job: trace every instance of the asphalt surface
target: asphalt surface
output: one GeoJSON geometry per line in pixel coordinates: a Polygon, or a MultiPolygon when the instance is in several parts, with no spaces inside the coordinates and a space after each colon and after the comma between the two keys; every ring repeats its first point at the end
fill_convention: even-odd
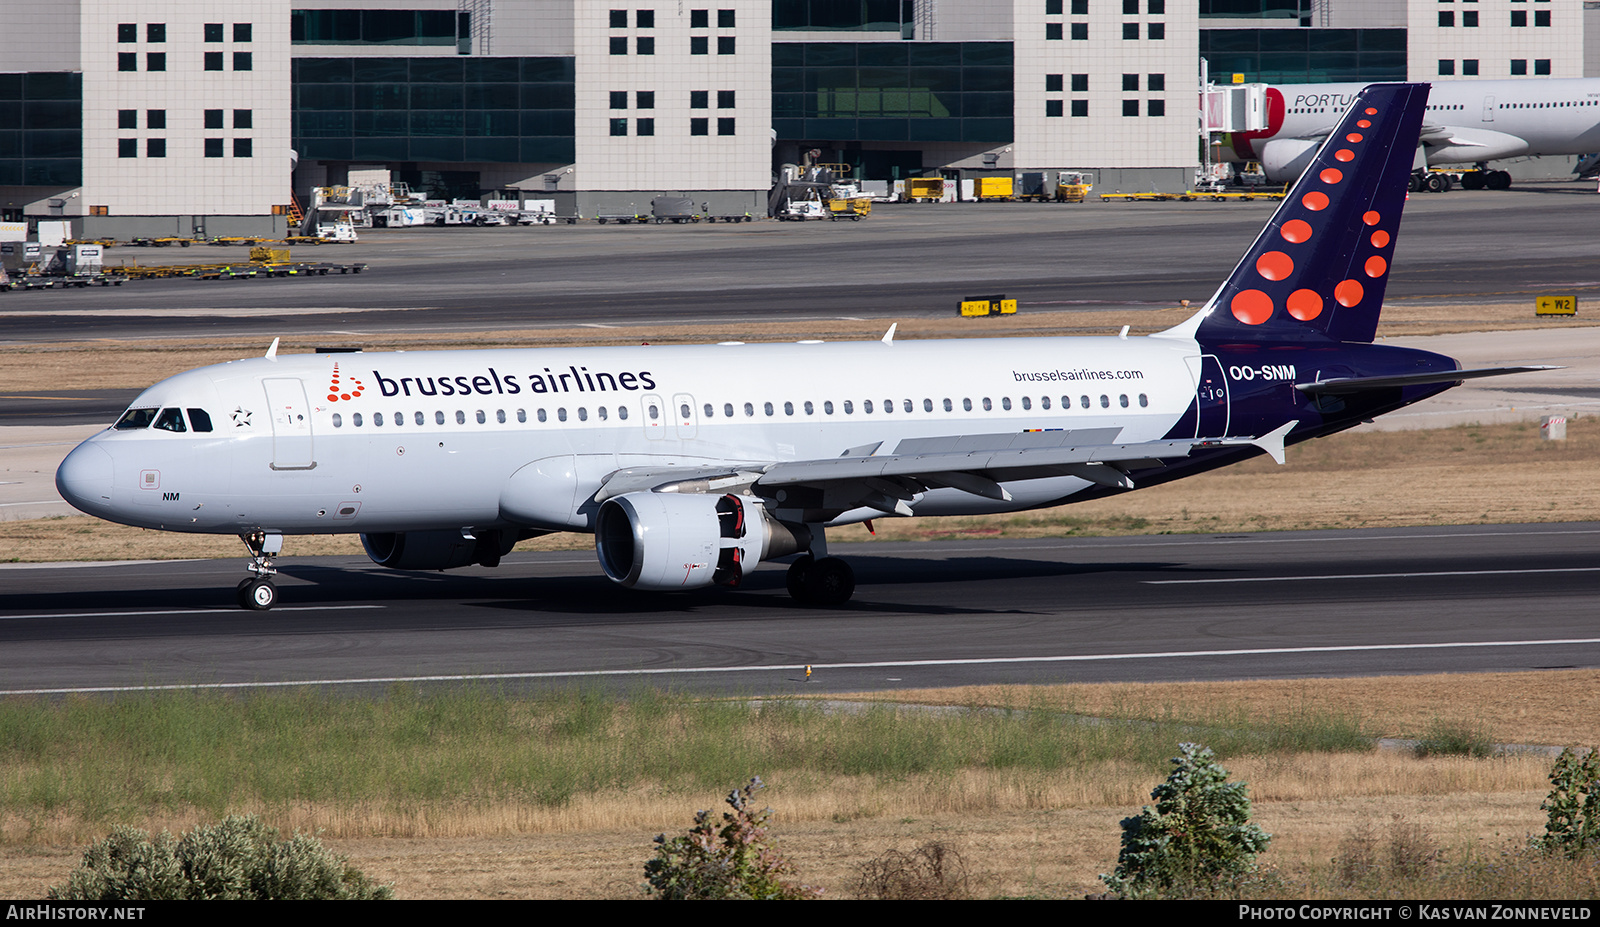
{"type": "MultiPolygon", "coordinates": [[[[742,589],[653,596],[626,591],[603,578],[591,552],[514,555],[498,569],[396,574],[350,558],[283,559],[278,610],[252,614],[231,604],[244,560],[57,566],[8,565],[0,574],[0,690],[6,692],[167,685],[256,686],[313,682],[357,693],[396,680],[455,685],[470,677],[526,687],[587,683],[625,688],[647,683],[691,691],[740,693],[829,692],[966,684],[1264,678],[1525,670],[1600,666],[1599,523],[1025,541],[833,545],[854,567],[860,585],[848,607],[832,611],[797,607],[784,592],[782,564],[765,564],[742,589]]],[[[238,543],[219,537],[219,555],[238,543]]]]}
{"type": "MultiPolygon", "coordinates": [[[[419,228],[363,231],[361,243],[294,248],[296,259],[369,264],[361,275],[252,280],[151,279],[118,287],[0,293],[0,342],[213,334],[275,336],[306,332],[452,331],[594,324],[793,319],[867,315],[950,316],[961,297],[1004,292],[1029,309],[1163,308],[1208,299],[1261,229],[1276,204],[1256,203],[1149,203],[881,205],[863,222],[539,226],[519,228],[419,228]]],[[[1581,305],[1600,292],[1589,229],[1598,204],[1592,183],[1552,183],[1518,189],[1414,195],[1407,207],[1388,288],[1388,301],[1507,302],[1555,291],[1578,294],[1581,305]]],[[[243,248],[146,249],[122,247],[108,250],[108,264],[245,261],[243,248]]]]}

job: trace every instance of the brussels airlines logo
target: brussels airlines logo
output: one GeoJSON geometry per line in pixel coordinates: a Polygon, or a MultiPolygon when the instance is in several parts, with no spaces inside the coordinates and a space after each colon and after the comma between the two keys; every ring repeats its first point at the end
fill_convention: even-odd
{"type": "Polygon", "coordinates": [[[569,366],[560,371],[544,368],[542,373],[527,374],[525,378],[493,368],[483,368],[484,375],[412,376],[393,378],[372,370],[383,397],[519,394],[525,391],[538,394],[653,390],[657,387],[650,371],[627,372],[591,371],[587,366],[569,366]]]}
{"type": "Polygon", "coordinates": [[[346,401],[358,398],[364,390],[363,382],[353,377],[348,377],[348,383],[354,386],[342,386],[338,362],[334,363],[327,399],[331,402],[346,401]]]}

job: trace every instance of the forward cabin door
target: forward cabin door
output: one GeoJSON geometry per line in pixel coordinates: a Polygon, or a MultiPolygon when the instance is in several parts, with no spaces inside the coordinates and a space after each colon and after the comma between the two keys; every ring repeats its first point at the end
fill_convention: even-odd
{"type": "Polygon", "coordinates": [[[1496,96],[1486,94],[1483,105],[1482,122],[1491,123],[1495,121],[1494,117],[1496,105],[1496,96]]]}
{"type": "Polygon", "coordinates": [[[263,380],[273,433],[273,460],[271,466],[273,470],[309,470],[316,466],[313,454],[313,436],[310,412],[302,382],[299,378],[274,378],[263,380]]]}

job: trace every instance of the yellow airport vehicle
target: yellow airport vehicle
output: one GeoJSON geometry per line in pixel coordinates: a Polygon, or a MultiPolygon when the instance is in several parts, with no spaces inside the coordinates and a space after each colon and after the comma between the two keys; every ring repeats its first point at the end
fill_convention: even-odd
{"type": "Polygon", "coordinates": [[[1080,172],[1062,172],[1058,175],[1054,199],[1058,202],[1077,203],[1085,202],[1092,186],[1086,175],[1080,172]]]}
{"type": "Polygon", "coordinates": [[[944,195],[944,179],[939,176],[929,178],[911,178],[905,181],[904,202],[936,202],[941,201],[944,195]]]}

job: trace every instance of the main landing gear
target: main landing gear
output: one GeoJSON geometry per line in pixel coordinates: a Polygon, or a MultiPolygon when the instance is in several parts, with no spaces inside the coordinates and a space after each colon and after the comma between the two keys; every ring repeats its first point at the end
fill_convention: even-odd
{"type": "Polygon", "coordinates": [[[787,588],[792,598],[799,604],[810,607],[835,608],[841,606],[852,597],[856,585],[853,570],[845,560],[827,555],[823,525],[812,526],[810,551],[792,562],[786,577],[787,588]]]}
{"type": "Polygon", "coordinates": [[[270,534],[260,531],[240,535],[252,555],[252,563],[245,568],[254,575],[240,582],[236,590],[237,600],[240,607],[249,610],[269,610],[276,604],[278,596],[276,588],[271,579],[277,572],[273,565],[275,557],[282,549],[283,538],[281,534],[270,534]]]}

